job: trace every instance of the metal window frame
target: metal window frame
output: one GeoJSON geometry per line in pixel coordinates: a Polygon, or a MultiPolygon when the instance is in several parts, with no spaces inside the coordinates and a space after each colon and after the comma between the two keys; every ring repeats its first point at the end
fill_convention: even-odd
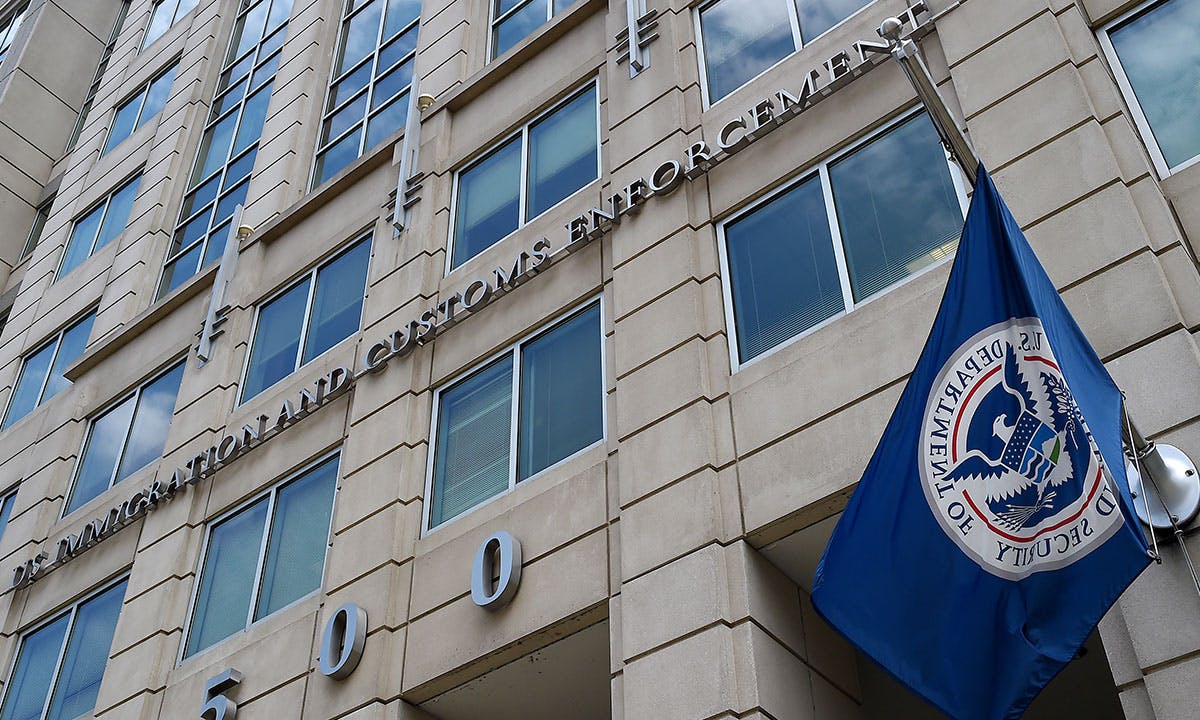
{"type": "Polygon", "coordinates": [[[498,26],[534,2],[545,2],[547,7],[546,20],[537,28],[540,28],[552,20],[555,14],[555,0],[518,0],[512,8],[498,16],[495,13],[499,0],[487,0],[489,8],[489,16],[486,56],[489,64],[500,57],[503,53],[496,54],[496,34],[498,26]]]}
{"type": "MultiPolygon", "coordinates": [[[[315,361],[334,348],[329,349],[306,362],[302,362],[306,342],[310,331],[311,315],[315,298],[316,282],[319,272],[363,243],[370,244],[372,252],[368,254],[367,277],[363,287],[364,298],[370,283],[371,260],[373,256],[374,230],[359,234],[352,240],[342,244],[306,271],[256,303],[254,317],[250,330],[248,347],[243,360],[243,366],[239,381],[237,408],[281,383],[301,368],[315,361]],[[291,372],[249,397],[244,396],[248,374],[255,347],[256,334],[263,309],[272,302],[303,284],[308,284],[307,295],[293,368],[291,372]]],[[[359,327],[361,331],[362,316],[365,306],[365,301],[359,315],[359,327]]]]}
{"type": "Polygon", "coordinates": [[[155,0],[145,27],[142,40],[139,46],[139,53],[145,50],[160,38],[166,35],[183,16],[193,11],[199,4],[199,0],[196,0],[186,12],[180,14],[179,9],[184,0],[155,0]],[[150,28],[153,23],[154,15],[158,8],[168,2],[173,3],[170,21],[162,32],[153,38],[149,37],[150,28]]]}
{"type": "Polygon", "coordinates": [[[44,232],[45,225],[48,221],[56,193],[40,203],[35,210],[35,220],[27,234],[25,244],[18,262],[22,261],[31,256],[39,243],[44,232]]]}
{"type": "MultiPolygon", "coordinates": [[[[79,222],[95,211],[102,208],[100,220],[95,233],[89,242],[89,249],[85,258],[80,261],[80,265],[67,271],[68,274],[82,265],[85,261],[93,256],[96,250],[96,244],[106,221],[113,197],[134,183],[139,183],[145,167],[139,166],[134,172],[121,180],[100,200],[89,206],[86,210],[75,217],[71,224],[72,228],[57,264],[53,282],[57,282],[65,276],[62,271],[72,239],[79,222]]],[[[118,237],[128,229],[128,217],[126,223],[118,237]]],[[[134,194],[133,203],[137,201],[138,195],[134,194]]]]}
{"type": "MultiPolygon", "coordinates": [[[[886,136],[903,124],[922,115],[924,111],[921,106],[911,106],[902,110],[877,127],[866,132],[845,147],[818,160],[767,193],[716,223],[719,266],[731,372],[735,374],[741,370],[779,352],[883,296],[952,260],[955,252],[855,302],[853,295],[841,229],[828,168],[873,142],[886,136]],[[731,276],[726,227],[747,217],[803,183],[814,178],[820,183],[844,304],[843,310],[746,360],[741,359],[738,344],[738,330],[733,304],[733,280],[731,276]]],[[[947,167],[964,219],[969,207],[966,183],[956,163],[946,154],[947,167]]]]}
{"type": "MultiPolygon", "coordinates": [[[[61,507],[59,517],[60,521],[76,511],[68,509],[74,494],[83,458],[91,440],[96,421],[128,400],[132,399],[133,407],[129,421],[124,431],[120,450],[116,457],[107,487],[96,496],[84,502],[77,510],[114,487],[118,484],[117,476],[126,453],[140,406],[140,402],[144,389],[176,369],[185,365],[187,357],[177,357],[151,376],[141,382],[130,392],[125,393],[103,405],[89,416],[83,439],[76,455],[75,465],[71,475],[68,492],[61,507]]],[[[128,477],[159,461],[154,460],[132,471],[128,477]]]]}
{"type": "Polygon", "coordinates": [[[379,73],[379,61],[385,44],[396,41],[403,35],[414,29],[419,33],[421,18],[420,14],[389,37],[383,37],[389,4],[395,0],[382,0],[381,10],[374,49],[371,53],[340,73],[336,73],[337,63],[344,49],[347,25],[373,3],[365,2],[350,11],[355,0],[343,0],[343,8],[338,26],[339,31],[320,119],[317,128],[317,141],[310,172],[309,189],[315,189],[329,180],[318,182],[318,165],[323,155],[357,129],[362,129],[357,157],[361,157],[369,150],[367,134],[369,122],[388,108],[405,93],[411,93],[412,78],[407,86],[378,108],[373,108],[376,85],[381,78],[410,60],[415,60],[418,46],[379,73]],[[326,141],[320,139],[326,122],[358,99],[365,96],[366,102],[362,117],[347,128],[326,141]],[[369,64],[371,69],[366,86],[352,96],[333,107],[329,106],[335,85],[369,64]]]}
{"type": "Polygon", "coordinates": [[[741,85],[715,101],[710,98],[707,63],[700,16],[703,11],[719,4],[722,0],[709,0],[692,7],[694,37],[697,48],[697,57],[700,74],[700,86],[702,97],[702,110],[707,110],[733,95],[742,88],[768,73],[822,37],[866,11],[875,4],[872,0],[834,24],[807,42],[803,40],[797,4],[806,0],[778,0],[787,4],[794,49],[789,53],[751,78],[741,85]]]}
{"type": "Polygon", "coordinates": [[[436,389],[432,400],[430,428],[426,463],[421,530],[420,537],[425,537],[446,527],[486,505],[511,493],[519,485],[532,482],[608,441],[608,393],[606,333],[606,304],[602,290],[556,316],[552,320],[444,381],[436,389]],[[523,480],[518,479],[517,458],[519,447],[521,361],[523,348],[557,329],[579,315],[589,310],[598,305],[599,311],[602,434],[599,439],[538,471],[523,480]],[[510,407],[509,476],[508,488],[485,499],[434,526],[430,526],[434,487],[434,471],[438,440],[438,426],[442,394],[506,356],[512,359],[512,379],[510,407]]]}
{"type": "Polygon", "coordinates": [[[1133,86],[1124,69],[1116,49],[1111,40],[1110,33],[1139,18],[1148,15],[1167,4],[1170,0],[1147,0],[1102,26],[1096,33],[1101,48],[1135,125],[1160,179],[1164,179],[1196,165],[1200,164],[1200,152],[1172,167],[1167,161],[1151,124],[1143,109],[1133,86]]]}
{"type": "Polygon", "coordinates": [[[34,355],[53,344],[55,348],[47,368],[47,372],[40,383],[36,402],[30,412],[38,407],[45,401],[44,393],[60,349],[62,340],[66,333],[73,329],[89,315],[96,315],[99,306],[90,308],[82,313],[75,316],[57,330],[53,335],[37,345],[34,350],[21,354],[21,361],[16,380],[13,385],[13,391],[10,395],[3,416],[0,420],[0,427],[4,427],[7,421],[15,391],[26,366],[28,358],[34,355]]]}
{"type": "MultiPolygon", "coordinates": [[[[216,89],[213,94],[207,119],[200,136],[200,143],[190,170],[178,218],[172,230],[156,293],[156,301],[169,294],[164,285],[167,269],[174,262],[197,246],[200,248],[196,267],[189,276],[194,276],[204,268],[204,259],[208,246],[220,224],[214,225],[216,215],[210,215],[206,231],[201,238],[186,245],[176,246],[178,232],[206,209],[213,214],[223,195],[253,175],[253,171],[226,188],[228,168],[249,153],[257,151],[262,134],[245,148],[235,152],[235,145],[245,117],[245,109],[251,97],[274,82],[278,69],[256,86],[253,81],[255,72],[269,63],[277,54],[281,56],[286,37],[274,51],[263,57],[260,50],[279,33],[287,34],[290,23],[290,15],[274,28],[266,27],[273,4],[281,0],[242,0],[224,55],[225,59],[220,67],[216,89]],[[236,112],[237,116],[223,162],[217,170],[193,181],[192,177],[200,170],[205,137],[220,123],[236,112]],[[264,3],[268,5],[263,34],[251,48],[239,55],[231,57],[242,37],[237,28],[245,29],[244,18],[255,8],[264,3]],[[220,102],[239,83],[233,82],[222,88],[222,76],[249,56],[254,58],[246,75],[246,85],[238,102],[232,107],[218,114],[214,113],[220,102]],[[220,176],[216,198],[184,218],[183,214],[188,196],[208,182],[220,176]]],[[[273,86],[267,98],[268,106],[274,90],[273,86]]]]}
{"type": "MultiPolygon", "coordinates": [[[[105,134],[105,140],[101,147],[101,156],[106,155],[108,151],[114,149],[131,136],[146,122],[155,115],[143,119],[143,114],[151,86],[177,68],[179,58],[177,57],[171,60],[157,73],[150,78],[138,88],[137,92],[126,97],[126,99],[114,107],[112,119],[105,134]],[[135,99],[138,100],[139,107],[129,134],[117,141],[116,145],[109,147],[115,127],[115,120],[120,111],[135,99]]],[[[170,100],[170,90],[164,104],[170,100]]]]}
{"type": "Polygon", "coordinates": [[[11,46],[16,33],[24,21],[25,15],[28,11],[29,5],[28,1],[17,5],[13,10],[4,20],[4,25],[2,30],[0,30],[0,62],[7,57],[7,53],[11,46]]]}
{"type": "Polygon", "coordinates": [[[342,479],[341,447],[339,446],[291,471],[284,473],[282,477],[231,508],[206,521],[204,538],[194,577],[187,610],[187,616],[176,661],[176,668],[196,657],[203,656],[213,649],[275,615],[300,604],[322,592],[327,573],[330,547],[337,500],[342,479]],[[317,588],[275,611],[256,620],[254,616],[261,591],[263,571],[270,533],[275,516],[276,497],[281,489],[300,479],[304,475],[333,458],[337,458],[333,496],[330,500],[330,522],[327,531],[326,551],[317,588]],[[190,655],[185,655],[191,634],[194,629],[196,604],[214,528],[260,501],[268,497],[267,515],[263,528],[246,623],[242,629],[190,655]]]}
{"type": "Polygon", "coordinates": [[[465,162],[453,172],[446,258],[443,273],[444,277],[487,250],[486,249],[466,259],[461,264],[455,265],[455,238],[461,176],[476,167],[511,141],[519,137],[521,141],[521,164],[518,195],[518,225],[512,232],[496,240],[489,248],[499,244],[516,234],[531,221],[551,212],[585,190],[591,184],[602,178],[603,164],[601,155],[603,127],[600,111],[601,103],[599,77],[593,77],[582,85],[576,86],[548,107],[526,121],[522,125],[465,162]],[[528,194],[529,129],[583,95],[590,90],[595,92],[596,130],[596,176],[586,183],[537,215],[529,217],[527,208],[528,194]]]}
{"type": "Polygon", "coordinates": [[[107,44],[102,54],[92,81],[84,101],[81,105],[80,111],[62,156],[66,157],[75,149],[87,118],[90,112],[112,55],[129,10],[132,0],[122,0],[116,19],[107,44]]]}
{"type": "MultiPolygon", "coordinates": [[[[76,599],[64,610],[55,613],[49,618],[32,625],[21,633],[6,674],[2,691],[0,695],[0,710],[3,710],[8,699],[8,693],[12,685],[11,680],[27,638],[37,632],[51,625],[65,616],[69,616],[68,622],[55,664],[51,682],[38,720],[45,720],[51,703],[61,679],[61,666],[70,643],[79,608],[120,584],[129,580],[129,574],[125,573],[116,578],[102,584],[94,590],[76,599]]],[[[109,642],[111,652],[112,638],[109,642]]]]}

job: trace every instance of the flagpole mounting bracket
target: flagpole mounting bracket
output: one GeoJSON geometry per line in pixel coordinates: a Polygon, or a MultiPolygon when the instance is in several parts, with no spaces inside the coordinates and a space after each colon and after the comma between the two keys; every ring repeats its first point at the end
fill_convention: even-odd
{"type": "Polygon", "coordinates": [[[1152,444],[1139,452],[1138,463],[1127,463],[1127,472],[1131,490],[1136,500],[1144,495],[1147,502],[1135,502],[1134,506],[1141,522],[1156,531],[1171,531],[1175,527],[1187,527],[1200,513],[1200,476],[1194,463],[1184,452],[1174,446],[1162,444],[1152,444]],[[1153,481],[1145,484],[1137,466],[1143,467],[1153,481]],[[1154,454],[1158,456],[1160,468],[1151,469],[1154,454]]]}

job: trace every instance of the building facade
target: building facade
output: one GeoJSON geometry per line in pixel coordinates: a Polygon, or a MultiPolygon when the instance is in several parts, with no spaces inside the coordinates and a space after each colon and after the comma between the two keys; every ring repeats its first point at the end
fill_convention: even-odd
{"type": "MultiPolygon", "coordinates": [[[[905,384],[940,300],[970,194],[899,68],[869,48],[882,19],[901,16],[1067,304],[1126,395],[1144,434],[1200,458],[1200,53],[1198,0],[12,0],[0,4],[0,407],[0,718],[399,718],[854,719],[939,717],[841,641],[814,613],[807,595],[819,555],[905,384]]],[[[1124,595],[1079,656],[1034,705],[1028,717],[1192,720],[1200,693],[1200,607],[1178,547],[1164,539],[1163,556],[1124,595]]]]}

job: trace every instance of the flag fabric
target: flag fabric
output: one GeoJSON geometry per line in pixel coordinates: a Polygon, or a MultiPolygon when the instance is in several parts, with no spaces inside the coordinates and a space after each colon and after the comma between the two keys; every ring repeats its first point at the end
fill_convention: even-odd
{"type": "MultiPolygon", "coordinates": [[[[874,454],[832,535],[816,574],[812,599],[819,613],[860,650],[933,705],[958,720],[1018,719],[1037,694],[1075,655],[1108,608],[1150,562],[1146,540],[1135,520],[1121,448],[1121,394],[1067,309],[982,166],[942,303],[923,351],[874,454]]],[[[1084,248],[1064,246],[1063,252],[1083,252],[1084,248]]]]}

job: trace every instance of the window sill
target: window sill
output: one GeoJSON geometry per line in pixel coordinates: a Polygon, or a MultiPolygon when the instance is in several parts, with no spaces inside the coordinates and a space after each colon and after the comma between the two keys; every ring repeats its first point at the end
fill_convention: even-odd
{"type": "Polygon", "coordinates": [[[317,212],[332,199],[384,164],[395,151],[395,146],[403,137],[405,129],[401,129],[350,164],[332,178],[312,189],[304,196],[258,228],[239,248],[239,253],[257,242],[269,243],[285,234],[302,221],[317,212]]]}
{"type": "MultiPolygon", "coordinates": [[[[604,0],[578,0],[573,6],[556,16],[497,58],[486,63],[484,67],[466,79],[455,88],[436,101],[424,114],[428,117],[444,108],[453,111],[459,110],[529,60],[537,55],[593,15],[606,7],[604,0]]],[[[605,48],[610,44],[606,39],[605,48]]]]}
{"type": "Polygon", "coordinates": [[[159,323],[162,319],[204,291],[213,281],[219,268],[220,263],[216,263],[202,270],[176,289],[118,329],[112,331],[86,351],[64,371],[64,376],[73,382],[92,369],[143,332],[159,323]]]}

